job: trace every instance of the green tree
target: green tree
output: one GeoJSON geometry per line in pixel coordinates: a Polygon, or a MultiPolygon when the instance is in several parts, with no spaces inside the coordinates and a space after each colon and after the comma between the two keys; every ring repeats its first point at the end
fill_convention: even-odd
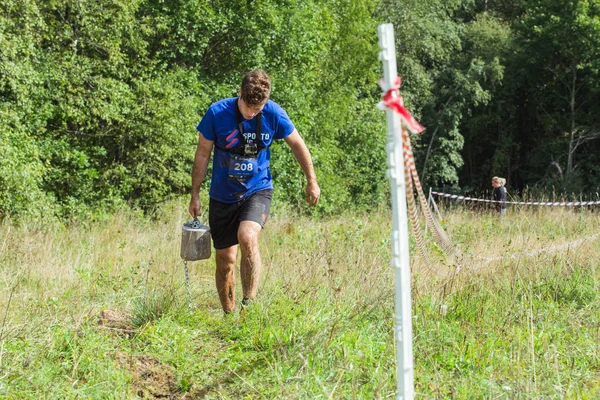
{"type": "Polygon", "coordinates": [[[44,101],[45,91],[41,86],[42,78],[38,71],[39,66],[38,53],[33,45],[39,38],[38,32],[45,27],[35,1],[14,1],[8,0],[0,3],[0,218],[7,215],[26,214],[36,217],[49,213],[52,200],[42,189],[43,177],[47,170],[43,157],[43,150],[36,141],[36,134],[44,129],[44,120],[48,112],[48,107],[44,101]]]}
{"type": "Polygon", "coordinates": [[[427,129],[416,141],[417,164],[426,183],[433,185],[457,185],[459,181],[459,172],[463,164],[464,129],[462,120],[471,115],[473,108],[491,101],[493,88],[502,78],[503,68],[497,55],[490,55],[486,47],[477,45],[479,39],[490,41],[486,36],[496,27],[491,17],[476,18],[477,5],[473,1],[457,0],[449,2],[437,0],[418,1],[410,0],[384,0],[380,9],[381,15],[389,16],[396,30],[399,75],[403,76],[403,91],[407,104],[427,129]]]}
{"type": "Polygon", "coordinates": [[[527,77],[536,106],[537,117],[540,121],[544,130],[543,139],[545,143],[546,162],[556,161],[563,165],[565,183],[584,185],[587,184],[581,178],[577,179],[577,152],[587,142],[600,138],[600,121],[597,102],[600,92],[599,78],[600,54],[598,47],[600,40],[600,4],[595,1],[578,1],[566,2],[547,0],[525,2],[526,11],[518,26],[519,39],[527,56],[522,58],[522,65],[527,71],[527,77]]]}

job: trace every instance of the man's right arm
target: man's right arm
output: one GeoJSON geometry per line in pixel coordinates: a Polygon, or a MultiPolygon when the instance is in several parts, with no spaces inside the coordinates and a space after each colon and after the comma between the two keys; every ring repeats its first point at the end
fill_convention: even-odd
{"type": "Polygon", "coordinates": [[[189,209],[190,214],[195,218],[201,215],[201,210],[199,196],[200,188],[204,178],[210,158],[213,146],[213,142],[205,138],[202,133],[199,133],[199,137],[192,170],[192,186],[191,199],[189,209]]]}

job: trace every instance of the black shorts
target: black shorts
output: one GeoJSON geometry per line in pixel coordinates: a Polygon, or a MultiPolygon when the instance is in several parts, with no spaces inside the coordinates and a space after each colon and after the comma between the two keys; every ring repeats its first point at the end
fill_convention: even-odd
{"type": "Polygon", "coordinates": [[[238,244],[238,239],[237,235],[240,222],[245,221],[253,221],[264,227],[269,214],[272,197],[272,189],[267,189],[253,194],[247,198],[235,203],[224,203],[211,198],[209,205],[209,223],[211,234],[215,249],[223,249],[238,244]]]}

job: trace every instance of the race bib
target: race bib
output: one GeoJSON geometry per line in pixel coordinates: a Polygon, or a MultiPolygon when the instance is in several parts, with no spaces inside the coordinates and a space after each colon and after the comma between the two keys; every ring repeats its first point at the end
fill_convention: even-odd
{"type": "Polygon", "coordinates": [[[256,158],[240,156],[241,155],[232,155],[229,166],[229,177],[239,179],[249,179],[257,173],[258,163],[256,158]]]}

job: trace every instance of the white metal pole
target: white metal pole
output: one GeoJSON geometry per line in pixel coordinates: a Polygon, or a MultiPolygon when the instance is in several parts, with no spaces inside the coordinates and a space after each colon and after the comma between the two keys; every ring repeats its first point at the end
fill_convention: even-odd
{"type": "MultiPolygon", "coordinates": [[[[395,281],[395,331],[397,366],[397,393],[396,400],[409,400],[414,398],[414,372],[412,342],[411,297],[408,233],[408,225],[406,199],[406,190],[404,176],[404,157],[402,147],[401,124],[400,116],[394,111],[387,109],[387,161],[388,167],[387,172],[391,187],[393,220],[392,241],[392,257],[391,264],[394,269],[395,281]]],[[[379,55],[383,65],[385,88],[389,89],[393,86],[397,78],[396,53],[394,39],[393,24],[383,24],[378,26],[379,44],[382,50],[379,55]]]]}

